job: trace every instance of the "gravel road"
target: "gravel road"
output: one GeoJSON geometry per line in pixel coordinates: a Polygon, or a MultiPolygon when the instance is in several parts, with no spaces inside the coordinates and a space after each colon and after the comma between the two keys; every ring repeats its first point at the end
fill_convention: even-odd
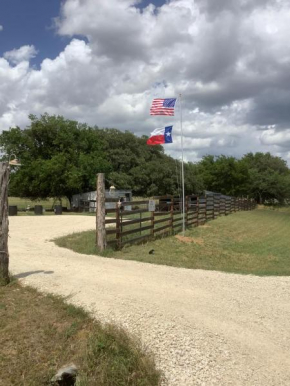
{"type": "Polygon", "coordinates": [[[270,277],[266,278],[230,274],[208,271],[183,269],[83,255],[58,247],[49,240],[62,235],[94,228],[94,217],[84,216],[68,216],[25,217],[11,217],[9,246],[10,250],[10,269],[24,283],[35,287],[42,291],[68,296],[70,302],[84,307],[101,321],[114,321],[140,336],[145,345],[155,353],[158,366],[164,370],[169,385],[185,386],[198,385],[245,385],[249,386],[262,385],[290,385],[290,277],[270,277]]]}

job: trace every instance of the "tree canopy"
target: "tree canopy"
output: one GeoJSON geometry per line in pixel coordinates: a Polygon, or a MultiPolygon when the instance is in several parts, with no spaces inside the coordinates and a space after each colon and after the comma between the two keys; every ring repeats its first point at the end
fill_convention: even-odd
{"type": "Polygon", "coordinates": [[[262,203],[266,201],[275,199],[281,202],[290,197],[290,171],[285,161],[278,157],[273,156],[269,153],[249,153],[239,160],[233,157],[220,156],[216,157],[209,155],[204,157],[199,164],[199,168],[204,184],[208,190],[219,192],[229,195],[238,196],[247,196],[256,200],[257,202],[262,203]]]}
{"type": "MultiPolygon", "coordinates": [[[[30,115],[30,125],[22,131],[18,126],[0,134],[0,145],[4,154],[3,159],[7,159],[8,155],[15,154],[20,158],[22,166],[11,174],[10,195],[35,199],[50,197],[59,198],[65,196],[71,200],[73,194],[94,190],[96,182],[96,173],[105,172],[107,188],[111,183],[120,189],[132,189],[135,195],[148,196],[180,193],[180,162],[165,154],[162,146],[150,146],[146,144],[147,136],[138,137],[128,131],[124,132],[114,129],[102,129],[66,119],[61,116],[52,116],[45,114],[40,117],[30,115]]],[[[218,157],[207,155],[198,163],[194,164],[190,162],[185,164],[185,186],[186,194],[200,193],[204,189],[234,196],[244,195],[255,198],[260,202],[275,198],[281,202],[290,196],[290,172],[285,161],[268,153],[248,153],[241,159],[222,155],[218,157]]]]}

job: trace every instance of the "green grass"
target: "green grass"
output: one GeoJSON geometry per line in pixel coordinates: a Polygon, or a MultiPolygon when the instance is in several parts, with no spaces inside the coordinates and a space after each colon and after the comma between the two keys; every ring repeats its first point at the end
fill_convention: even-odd
{"type": "MultiPolygon", "coordinates": [[[[14,197],[9,197],[8,199],[9,205],[17,205],[19,210],[20,209],[26,209],[28,205],[32,208],[36,205],[41,205],[46,209],[52,209],[55,205],[59,205],[60,201],[52,198],[48,198],[45,200],[32,200],[24,198],[14,197]]],[[[62,206],[64,206],[70,208],[70,204],[66,197],[62,198],[62,206]]]]}
{"type": "MultiPolygon", "coordinates": [[[[62,212],[62,215],[67,216],[94,216],[95,218],[96,214],[92,212],[62,212]]],[[[18,211],[17,216],[38,216],[40,215],[35,215],[34,211],[30,211],[26,212],[19,212],[18,211]]],[[[46,211],[40,216],[55,216],[55,215],[54,211],[46,211]]]]}
{"type": "Polygon", "coordinates": [[[0,385],[21,385],[38,386],[50,384],[50,380],[59,368],[70,363],[75,363],[79,371],[77,386],[155,386],[160,385],[162,376],[160,372],[156,370],[152,356],[144,351],[139,341],[129,335],[123,330],[111,324],[103,325],[93,319],[82,309],[66,303],[62,298],[51,295],[46,296],[28,287],[22,287],[15,280],[11,284],[0,288],[0,385]]]}
{"type": "MultiPolygon", "coordinates": [[[[143,262],[195,269],[203,269],[246,274],[265,275],[290,275],[290,210],[286,208],[276,210],[264,208],[252,211],[240,212],[221,217],[208,223],[204,226],[190,229],[186,231],[187,242],[181,241],[174,236],[162,238],[145,244],[126,247],[119,251],[106,250],[105,256],[121,259],[136,260],[143,262]],[[152,249],[156,250],[153,256],[147,253],[152,249]]],[[[75,250],[80,253],[89,254],[99,254],[95,247],[95,232],[91,231],[72,235],[56,240],[57,245],[75,250]]]]}
{"type": "MultiPolygon", "coordinates": [[[[61,201],[57,200],[52,199],[54,198],[49,198],[45,200],[35,200],[33,201],[28,199],[16,197],[8,197],[8,204],[12,206],[15,205],[18,207],[18,216],[35,216],[34,211],[24,211],[27,207],[34,208],[35,205],[42,205],[45,210],[44,215],[55,215],[54,211],[46,211],[49,209],[53,209],[55,205],[59,205],[61,201]]],[[[93,212],[63,212],[63,215],[77,215],[94,216],[97,215],[93,212]]],[[[65,196],[62,200],[62,206],[70,208],[70,203],[65,196]]]]}

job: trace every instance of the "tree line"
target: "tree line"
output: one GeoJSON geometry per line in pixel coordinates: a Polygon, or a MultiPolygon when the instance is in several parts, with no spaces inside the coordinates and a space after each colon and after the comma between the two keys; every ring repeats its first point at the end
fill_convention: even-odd
{"type": "MultiPolygon", "coordinates": [[[[146,197],[169,194],[179,195],[181,186],[180,172],[181,166],[179,161],[165,154],[162,146],[150,146],[146,144],[147,136],[138,137],[128,131],[122,132],[116,129],[92,127],[62,117],[45,114],[39,117],[30,114],[30,125],[22,131],[18,126],[2,132],[0,136],[0,144],[3,160],[7,160],[14,153],[21,161],[21,166],[10,175],[9,195],[34,199],[53,197],[60,198],[65,196],[71,201],[73,194],[95,190],[97,172],[105,173],[107,188],[112,184],[121,189],[132,189],[134,195],[146,197]]],[[[185,163],[185,188],[186,194],[200,193],[207,190],[234,196],[247,196],[261,203],[273,199],[283,202],[290,197],[290,171],[285,161],[268,153],[249,153],[239,160],[234,157],[205,155],[199,163],[185,163]]]]}

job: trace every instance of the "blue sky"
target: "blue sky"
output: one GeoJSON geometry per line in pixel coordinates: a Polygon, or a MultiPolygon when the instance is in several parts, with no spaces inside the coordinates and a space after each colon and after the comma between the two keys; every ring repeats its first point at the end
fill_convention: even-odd
{"type": "Polygon", "coordinates": [[[0,55],[2,56],[4,52],[19,48],[24,45],[34,45],[39,52],[35,59],[35,63],[40,63],[45,57],[53,58],[64,48],[68,41],[68,38],[57,36],[53,27],[52,18],[59,16],[60,4],[60,0],[1,0],[0,5],[0,23],[3,27],[3,30],[0,34],[0,55]]]}
{"type": "MultiPolygon", "coordinates": [[[[0,24],[3,28],[0,34],[0,57],[7,51],[19,48],[24,45],[34,45],[39,54],[31,61],[33,65],[39,66],[43,59],[48,58],[53,59],[62,51],[69,42],[71,38],[58,35],[54,27],[53,19],[59,16],[60,12],[61,4],[60,0],[0,0],[0,24]]],[[[166,2],[165,0],[144,0],[137,6],[143,8],[152,3],[159,7],[166,2]]]]}
{"type": "Polygon", "coordinates": [[[152,0],[154,1],[148,0],[142,0],[140,4],[140,7],[144,7],[143,8],[150,4],[154,4],[155,6],[159,7],[166,3],[166,1],[164,0],[152,0]]]}

